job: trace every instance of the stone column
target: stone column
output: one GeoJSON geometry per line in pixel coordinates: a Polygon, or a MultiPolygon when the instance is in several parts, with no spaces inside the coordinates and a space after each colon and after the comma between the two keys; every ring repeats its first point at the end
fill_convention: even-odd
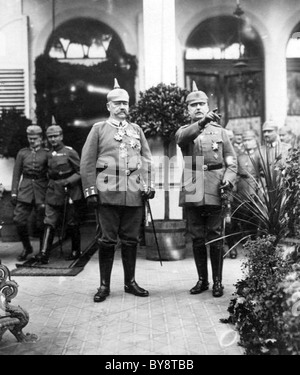
{"type": "Polygon", "coordinates": [[[176,67],[175,34],[175,0],[144,0],[143,3],[144,29],[144,46],[145,56],[144,60],[145,78],[145,89],[162,82],[167,84],[176,83],[176,67]]]}

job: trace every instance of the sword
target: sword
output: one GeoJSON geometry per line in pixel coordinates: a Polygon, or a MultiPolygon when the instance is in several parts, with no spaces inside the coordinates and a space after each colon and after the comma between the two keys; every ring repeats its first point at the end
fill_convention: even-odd
{"type": "Polygon", "coordinates": [[[64,203],[63,219],[62,220],[61,230],[59,239],[60,245],[60,250],[62,256],[63,254],[63,250],[62,245],[65,228],[66,215],[67,211],[67,207],[69,198],[68,193],[68,188],[66,187],[64,187],[65,194],[64,203]]]}
{"type": "MultiPolygon", "coordinates": [[[[162,267],[162,262],[161,255],[158,242],[157,236],[154,223],[151,209],[149,200],[147,199],[145,199],[147,211],[149,212],[151,221],[152,223],[152,227],[155,240],[158,254],[159,256],[159,260],[162,267]]],[[[147,219],[147,212],[146,214],[146,221],[147,219]]]]}

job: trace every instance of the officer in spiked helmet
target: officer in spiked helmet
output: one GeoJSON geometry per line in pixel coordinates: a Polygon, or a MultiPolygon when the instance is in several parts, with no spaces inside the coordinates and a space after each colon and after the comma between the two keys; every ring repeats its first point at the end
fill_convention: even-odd
{"type": "Polygon", "coordinates": [[[102,302],[110,295],[110,282],[116,245],[119,238],[121,244],[121,251],[124,273],[124,288],[125,292],[141,297],[147,297],[150,293],[138,285],[135,280],[135,271],[140,229],[143,217],[144,199],[153,199],[155,194],[152,158],[148,143],[142,130],[139,125],[129,122],[127,118],[129,110],[129,96],[127,91],[121,88],[115,78],[114,89],[107,94],[107,109],[109,113],[109,119],[94,124],[87,138],[82,151],[81,162],[81,172],[84,195],[88,204],[97,209],[102,233],[99,239],[99,254],[100,286],[94,297],[94,302],[102,302]]]}
{"type": "Polygon", "coordinates": [[[226,130],[219,125],[220,116],[216,110],[212,111],[209,110],[207,94],[198,89],[193,81],[193,91],[188,94],[186,100],[191,123],[180,127],[175,135],[176,141],[181,148],[184,159],[184,167],[182,179],[182,189],[180,193],[179,205],[185,207],[186,211],[188,227],[193,243],[193,252],[198,275],[198,283],[190,290],[190,294],[198,294],[208,289],[207,252],[206,243],[210,241],[210,251],[213,285],[212,292],[214,297],[219,297],[223,295],[222,275],[223,259],[223,241],[218,239],[222,234],[222,210],[221,191],[230,191],[235,183],[237,168],[236,155],[226,130]]]}
{"type": "Polygon", "coordinates": [[[80,159],[78,153],[72,147],[66,146],[63,141],[63,129],[58,125],[51,125],[46,129],[46,134],[51,147],[47,155],[48,163],[48,172],[49,182],[46,193],[46,209],[44,222],[45,228],[42,247],[36,259],[43,264],[48,264],[52,245],[55,233],[59,220],[65,220],[66,229],[71,238],[72,249],[68,259],[72,260],[80,257],[81,252],[80,247],[81,239],[80,232],[79,207],[82,196],[82,191],[80,173],[80,159]]]}

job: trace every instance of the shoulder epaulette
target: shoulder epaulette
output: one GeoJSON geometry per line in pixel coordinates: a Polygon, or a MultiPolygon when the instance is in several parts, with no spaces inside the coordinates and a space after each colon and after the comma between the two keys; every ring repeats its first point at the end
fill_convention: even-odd
{"type": "Polygon", "coordinates": [[[25,147],[21,149],[20,148],[19,152],[31,149],[29,147],[25,147]]]}
{"type": "Polygon", "coordinates": [[[215,122],[214,122],[209,123],[213,126],[221,128],[223,127],[219,124],[215,122]]]}
{"type": "Polygon", "coordinates": [[[92,127],[94,127],[102,125],[106,123],[106,121],[100,121],[95,123],[94,123],[92,127]]]}

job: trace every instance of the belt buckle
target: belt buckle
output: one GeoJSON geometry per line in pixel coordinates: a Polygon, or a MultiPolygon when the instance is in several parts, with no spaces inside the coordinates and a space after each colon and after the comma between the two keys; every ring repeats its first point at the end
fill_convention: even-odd
{"type": "Polygon", "coordinates": [[[202,170],[203,168],[203,172],[204,171],[208,170],[208,166],[207,165],[203,165],[202,170]]]}

